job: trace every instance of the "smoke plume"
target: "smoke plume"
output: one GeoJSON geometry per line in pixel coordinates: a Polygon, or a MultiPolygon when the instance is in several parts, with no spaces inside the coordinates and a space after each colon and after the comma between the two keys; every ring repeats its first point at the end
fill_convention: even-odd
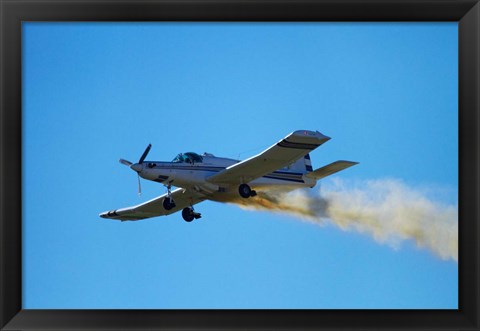
{"type": "Polygon", "coordinates": [[[280,213],[285,213],[300,219],[322,225],[332,224],[345,231],[354,231],[371,236],[378,242],[398,249],[402,242],[408,240],[413,240],[419,248],[424,248],[428,249],[442,259],[450,259],[458,261],[458,210],[457,205],[449,205],[443,204],[428,197],[428,191],[409,187],[400,180],[390,179],[366,181],[358,185],[349,185],[339,180],[334,180],[329,187],[323,187],[321,191],[308,189],[297,190],[289,193],[284,193],[275,191],[259,192],[256,197],[248,199],[239,198],[230,202],[251,210],[262,210],[280,213]]]}

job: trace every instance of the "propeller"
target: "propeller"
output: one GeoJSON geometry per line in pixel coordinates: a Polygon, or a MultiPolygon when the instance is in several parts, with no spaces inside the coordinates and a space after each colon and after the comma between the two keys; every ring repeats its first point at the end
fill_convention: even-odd
{"type": "Polygon", "coordinates": [[[125,165],[130,167],[133,163],[127,160],[121,159],[120,158],[119,162],[125,165]]]}
{"type": "Polygon", "coordinates": [[[138,195],[141,196],[141,183],[139,174],[137,172],[138,184],[138,195]]]}
{"type": "Polygon", "coordinates": [[[149,144],[140,158],[138,162],[139,164],[143,163],[144,160],[148,154],[150,150],[152,145],[150,144],[149,144]]]}
{"type": "Polygon", "coordinates": [[[119,160],[120,163],[129,167],[133,170],[137,172],[138,184],[138,195],[141,195],[141,183],[139,174],[141,170],[141,165],[144,161],[148,154],[152,146],[153,145],[149,144],[141,156],[137,164],[134,164],[128,160],[122,159],[119,160]]]}

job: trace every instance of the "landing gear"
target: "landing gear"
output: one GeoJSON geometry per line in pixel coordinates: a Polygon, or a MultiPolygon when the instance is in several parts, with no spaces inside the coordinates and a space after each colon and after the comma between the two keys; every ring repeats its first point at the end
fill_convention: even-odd
{"type": "Polygon", "coordinates": [[[167,196],[163,201],[163,206],[165,209],[166,210],[170,210],[177,206],[176,205],[172,198],[167,196]]]}
{"type": "Polygon", "coordinates": [[[177,206],[176,205],[172,197],[171,196],[171,184],[170,182],[167,186],[167,195],[163,201],[163,206],[165,209],[166,210],[170,210],[177,206]]]}
{"type": "Polygon", "coordinates": [[[187,207],[182,210],[182,215],[183,219],[187,222],[190,222],[194,220],[195,219],[197,219],[201,218],[201,214],[194,211],[193,207],[187,207]]]}
{"type": "Polygon", "coordinates": [[[239,187],[239,193],[241,197],[246,198],[250,197],[251,193],[251,188],[246,184],[241,184],[239,187]]]}
{"type": "Polygon", "coordinates": [[[239,187],[239,193],[241,197],[246,198],[252,197],[257,195],[256,191],[252,190],[251,189],[249,185],[245,184],[241,184],[239,187]]]}

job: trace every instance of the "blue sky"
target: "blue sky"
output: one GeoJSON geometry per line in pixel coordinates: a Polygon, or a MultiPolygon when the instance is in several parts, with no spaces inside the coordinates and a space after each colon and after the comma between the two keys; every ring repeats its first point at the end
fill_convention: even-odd
{"type": "Polygon", "coordinates": [[[328,179],[321,185],[327,187],[337,179],[360,186],[370,180],[395,179],[416,190],[427,188],[432,199],[446,205],[458,205],[458,140],[457,23],[23,23],[23,308],[347,308],[458,308],[458,266],[456,261],[445,260],[407,240],[398,247],[379,243],[364,233],[344,231],[331,223],[321,227],[287,215],[247,211],[234,206],[205,201],[196,207],[204,218],[187,224],[179,214],[136,222],[119,222],[98,218],[99,212],[137,204],[165,193],[165,188],[157,183],[142,181],[142,196],[138,197],[136,174],[118,162],[119,157],[136,162],[149,142],[154,145],[147,159],[170,160],[179,152],[192,151],[242,159],[255,154],[297,129],[317,130],[333,138],[311,154],[314,169],[340,158],[361,163],[328,179]]]}

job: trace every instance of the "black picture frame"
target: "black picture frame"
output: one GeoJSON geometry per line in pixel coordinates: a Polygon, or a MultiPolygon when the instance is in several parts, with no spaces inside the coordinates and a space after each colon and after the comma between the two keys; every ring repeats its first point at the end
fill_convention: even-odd
{"type": "Polygon", "coordinates": [[[39,0],[35,1],[0,0],[1,22],[1,104],[0,119],[1,131],[0,168],[1,175],[0,194],[1,271],[0,276],[0,327],[4,330],[28,330],[73,329],[98,330],[102,329],[144,330],[255,329],[259,330],[328,329],[433,329],[478,330],[480,326],[479,301],[479,173],[480,169],[479,120],[480,5],[478,1],[426,0],[381,1],[341,0],[333,1],[311,0],[197,0],[125,0],[121,1],[77,0],[39,0]],[[21,84],[21,23],[26,21],[331,21],[459,21],[459,310],[28,310],[22,309],[22,244],[21,239],[22,221],[21,84]]]}

